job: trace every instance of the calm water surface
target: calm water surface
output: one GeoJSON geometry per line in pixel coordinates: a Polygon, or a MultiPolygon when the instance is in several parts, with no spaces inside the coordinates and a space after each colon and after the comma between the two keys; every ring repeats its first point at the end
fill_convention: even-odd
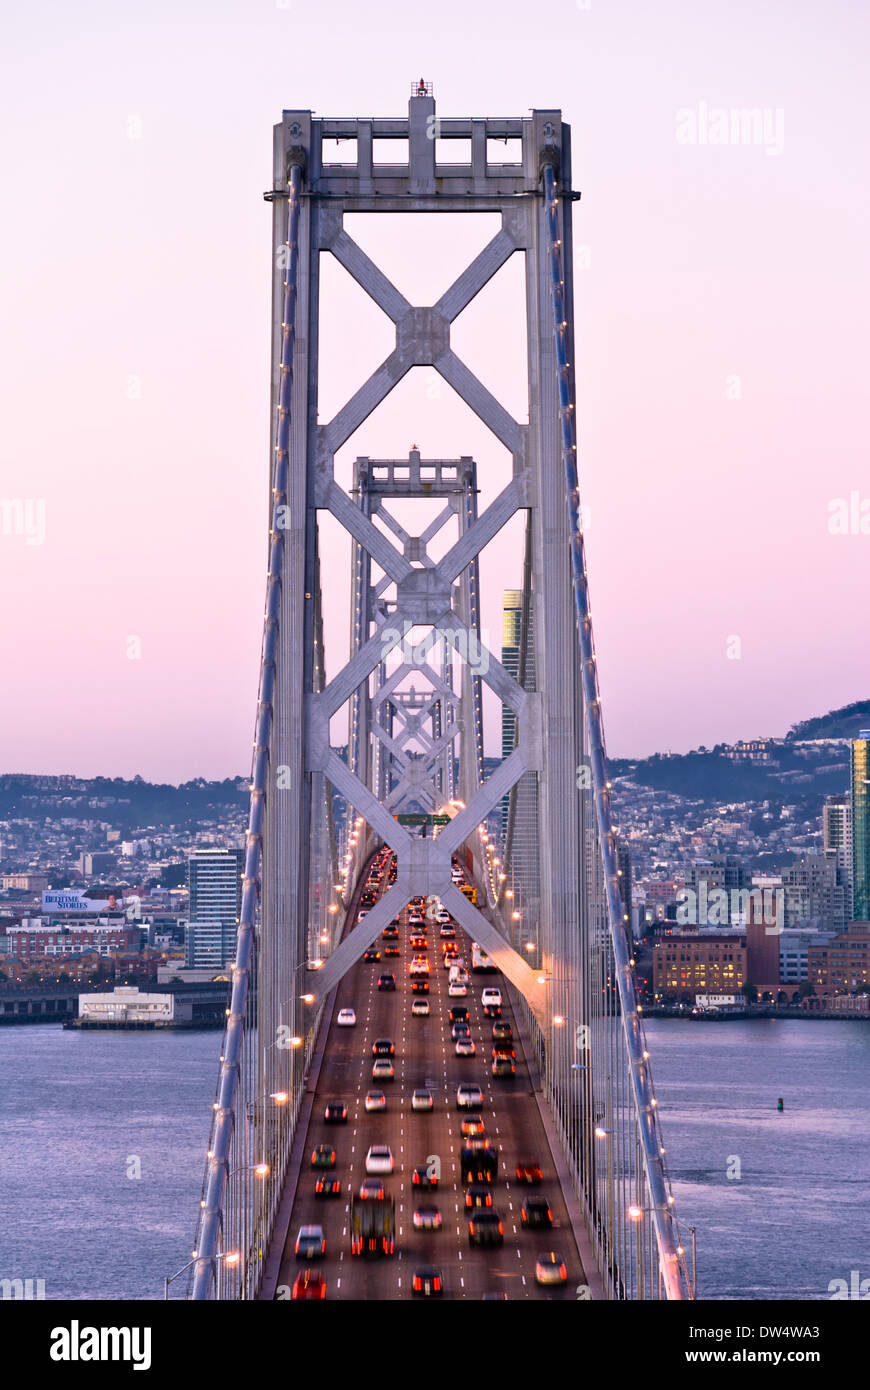
{"type": "Polygon", "coordinates": [[[870,1278],[870,1028],[862,1022],[767,1020],[704,1023],[655,1019],[646,1026],[679,1220],[697,1228],[699,1298],[829,1299],[829,1282],[858,1270],[870,1278]],[[784,1112],[777,1112],[777,1097],[783,1097],[784,1112]]]}

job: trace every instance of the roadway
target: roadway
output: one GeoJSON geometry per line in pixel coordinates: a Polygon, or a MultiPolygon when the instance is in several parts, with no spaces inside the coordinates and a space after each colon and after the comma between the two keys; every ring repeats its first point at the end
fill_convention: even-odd
{"type": "MultiPolygon", "coordinates": [[[[358,962],[339,984],[313,1107],[277,1286],[291,1286],[304,1265],[293,1252],[300,1225],[323,1226],[327,1255],[315,1264],[327,1279],[327,1298],[393,1300],[414,1297],[411,1286],[415,1268],[429,1263],[442,1270],[445,1297],[479,1299],[486,1293],[505,1293],[509,1299],[574,1299],[576,1286],[586,1281],[520,1046],[517,1042],[516,1077],[505,1080],[491,1077],[492,1020],[485,1018],[480,999],[482,988],[503,986],[500,974],[471,974],[466,998],[448,998],[448,972],[443,966],[438,924],[429,925],[430,993],[414,995],[408,973],[412,955],[407,907],[401,914],[398,942],[378,941],[379,963],[358,962]],[[456,1109],[456,1087],[462,1082],[478,1084],[483,1092],[482,1116],[486,1132],[500,1152],[498,1178],[490,1187],[505,1228],[502,1247],[470,1248],[460,1171],[462,1111],[456,1109]],[[371,1144],[389,1144],[396,1164],[393,1175],[382,1180],[396,1202],[396,1252],[393,1257],[361,1258],[350,1255],[350,1198],[365,1177],[365,1157],[371,1144]],[[311,1153],[322,1142],[336,1148],[335,1175],[342,1180],[342,1196],[321,1199],[313,1193],[318,1171],[311,1168],[311,1153]],[[447,1021],[451,1005],[466,1004],[477,1056],[457,1058],[447,1021]],[[537,1253],[555,1249],[567,1265],[567,1284],[560,1288],[538,1286],[534,1278],[537,1253]],[[526,1195],[547,1197],[553,1216],[553,1230],[530,1230],[521,1225],[521,1206],[526,1195]],[[395,1044],[395,1081],[372,1080],[372,1043],[387,1037],[395,1044]],[[411,1187],[411,1172],[434,1153],[441,1159],[442,1180],[435,1192],[411,1187]],[[413,1226],[413,1210],[422,1205],[437,1205],[444,1222],[440,1231],[416,1231],[413,1226]],[[516,1162],[530,1157],[542,1163],[544,1182],[536,1187],[515,1182],[516,1162]],[[410,1108],[413,1089],[426,1086],[434,1093],[434,1111],[416,1113],[410,1108]],[[329,1102],[344,1102],[348,1108],[347,1124],[325,1124],[324,1109],[329,1102]],[[388,1099],[386,1111],[367,1113],[363,1107],[367,1090],[382,1089],[388,1099]],[[338,1011],[348,1006],[356,1010],[356,1027],[337,1027],[338,1011]],[[387,970],[396,976],[396,992],[378,991],[378,976],[387,970]],[[430,1016],[412,1016],[412,1000],[429,998],[430,1016]],[[401,955],[383,957],[385,944],[398,944],[401,955]]],[[[454,922],[460,951],[470,971],[470,939],[454,922]]],[[[503,990],[502,1020],[517,1028],[503,990]]]]}

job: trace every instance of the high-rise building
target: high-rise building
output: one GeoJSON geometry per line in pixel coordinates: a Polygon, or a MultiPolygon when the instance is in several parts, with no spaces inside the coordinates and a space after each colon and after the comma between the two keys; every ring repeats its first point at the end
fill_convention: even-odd
{"type": "Polygon", "coordinates": [[[870,729],[863,729],[852,743],[851,756],[851,811],[853,848],[852,871],[853,916],[856,921],[870,922],[870,729]]]}
{"type": "Polygon", "coordinates": [[[849,919],[847,895],[843,872],[832,859],[822,854],[812,853],[805,855],[783,871],[782,880],[784,895],[784,926],[790,930],[812,925],[821,930],[843,931],[849,919]]]}
{"type": "Polygon", "coordinates": [[[190,899],[186,954],[186,965],[190,968],[222,968],[234,959],[241,900],[241,879],[244,863],[244,851],[240,850],[200,850],[188,858],[188,882],[190,899]]]}
{"type": "MultiPolygon", "coordinates": [[[[538,813],[537,773],[525,772],[515,788],[515,811],[508,871],[520,904],[524,928],[532,931],[538,918],[540,897],[539,874],[540,851],[537,841],[538,813]]],[[[501,660],[506,670],[519,682],[522,644],[522,610],[523,596],[521,591],[507,590],[503,598],[503,636],[501,660]]],[[[534,651],[534,595],[530,595],[529,602],[526,657],[522,683],[525,689],[534,691],[536,682],[534,651]]],[[[503,704],[502,711],[502,757],[506,758],[513,752],[516,742],[516,718],[514,712],[503,704]]],[[[510,799],[508,795],[501,802],[501,843],[506,847],[510,799]]]]}
{"type": "Polygon", "coordinates": [[[846,920],[853,919],[853,838],[852,805],[850,792],[827,797],[823,807],[823,848],[825,856],[837,865],[838,881],[844,885],[846,900],[846,920]]]}
{"type": "MultiPolygon", "coordinates": [[[[503,628],[501,661],[506,670],[515,680],[519,681],[522,632],[522,591],[506,590],[503,596],[503,628]]],[[[516,714],[506,705],[502,706],[502,758],[507,758],[516,746],[516,714]]],[[[529,608],[529,627],[525,673],[525,688],[534,690],[534,634],[532,601],[530,597],[529,608]]],[[[504,835],[507,826],[508,802],[507,796],[502,803],[502,830],[504,835]]]]}

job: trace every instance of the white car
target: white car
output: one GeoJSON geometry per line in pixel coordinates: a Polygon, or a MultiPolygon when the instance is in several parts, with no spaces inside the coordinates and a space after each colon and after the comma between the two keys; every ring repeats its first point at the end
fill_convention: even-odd
{"type": "Polygon", "coordinates": [[[430,1012],[430,1005],[428,1000],[424,998],[415,998],[412,1003],[411,1009],[412,1015],[419,1016],[429,1016],[430,1012]]]}
{"type": "Polygon", "coordinates": [[[481,1001],[484,1008],[488,1006],[496,1006],[500,1007],[502,1004],[502,998],[501,993],[498,989],[490,988],[482,990],[481,1001]]]}
{"type": "Polygon", "coordinates": [[[455,1055],[458,1057],[476,1056],[476,1048],[474,1042],[468,1037],[461,1037],[456,1040],[455,1047],[455,1055]]]}
{"type": "Polygon", "coordinates": [[[483,1095],[480,1087],[473,1084],[463,1084],[458,1087],[456,1094],[457,1109],[475,1109],[483,1105],[483,1095]]]}
{"type": "Polygon", "coordinates": [[[448,991],[448,995],[455,998],[467,996],[467,988],[466,984],[456,980],[449,982],[448,991]]]}
{"type": "Polygon", "coordinates": [[[386,1109],[386,1098],[384,1092],[379,1090],[369,1090],[366,1095],[365,1100],[365,1112],[382,1111],[386,1109]]]}
{"type": "Polygon", "coordinates": [[[395,1070],[392,1062],[387,1058],[378,1058],[373,1064],[371,1076],[373,1080],[393,1080],[395,1077],[395,1070]]]}
{"type": "Polygon", "coordinates": [[[411,1104],[413,1111],[431,1111],[434,1107],[434,1100],[430,1090],[427,1088],[420,1088],[413,1091],[411,1104]]]}
{"type": "Polygon", "coordinates": [[[388,1146],[380,1145],[373,1145],[368,1151],[365,1163],[367,1174],[392,1174],[394,1166],[394,1161],[392,1151],[388,1146]]]}
{"type": "Polygon", "coordinates": [[[357,1021],[355,1012],[353,1008],[344,1008],[339,1011],[337,1022],[337,1026],[348,1027],[355,1026],[357,1021]]]}

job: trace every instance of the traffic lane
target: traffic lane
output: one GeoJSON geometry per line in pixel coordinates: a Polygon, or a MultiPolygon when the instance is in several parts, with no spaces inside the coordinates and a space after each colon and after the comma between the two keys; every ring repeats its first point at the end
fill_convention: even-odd
{"type": "MultiPolygon", "coordinates": [[[[292,1242],[300,1224],[323,1224],[327,1242],[327,1259],[323,1263],[331,1297],[391,1299],[409,1297],[414,1264],[431,1261],[443,1270],[446,1296],[473,1297],[504,1288],[510,1298],[564,1296],[564,1290],[540,1289],[534,1282],[534,1261],[539,1250],[552,1248],[558,1241],[572,1280],[572,1259],[582,1277],[572,1238],[568,1249],[560,1233],[523,1231],[519,1214],[523,1194],[509,1176],[517,1157],[548,1154],[539,1118],[520,1066],[515,1083],[492,1083],[488,1065],[491,1021],[484,1018],[476,991],[460,1002],[448,999],[445,972],[436,967],[431,973],[430,1018],[414,1017],[410,1010],[414,997],[406,975],[397,969],[397,994],[377,992],[376,982],[382,963],[356,965],[345,979],[339,1006],[355,1006],[359,1019],[355,1029],[337,1029],[328,1041],[329,1069],[322,1079],[311,1127],[313,1132],[328,1099],[346,1100],[352,1112],[351,1143],[342,1147],[333,1138],[344,1126],[324,1126],[320,1139],[310,1134],[308,1148],[328,1137],[334,1142],[345,1184],[343,1198],[328,1203],[306,1198],[301,1187],[291,1226],[292,1242]],[[486,1127],[502,1151],[499,1178],[492,1190],[505,1227],[505,1246],[475,1250],[468,1248],[464,1196],[459,1171],[461,1113],[452,1109],[459,1080],[473,1080],[482,1086],[486,1127]],[[349,1195],[364,1177],[365,1155],[371,1143],[389,1143],[394,1152],[397,1170],[386,1185],[396,1198],[397,1256],[361,1262],[349,1257],[349,1195]],[[397,1081],[381,1085],[388,1098],[386,1113],[366,1115],[361,1103],[371,1082],[371,1044],[377,1036],[391,1036],[397,1047],[397,1081]],[[454,1001],[467,1004],[479,1050],[477,1059],[456,1059],[447,1023],[448,1009],[454,1001]],[[415,1193],[410,1184],[410,1170],[433,1152],[442,1158],[444,1180],[437,1194],[415,1193]],[[413,1209],[433,1198],[445,1225],[439,1233],[418,1232],[413,1229],[413,1209]],[[410,1111],[410,1090],[429,1081],[434,1087],[437,1109],[427,1114],[410,1111]],[[342,1212],[322,1212],[340,1201],[342,1212]]],[[[547,1181],[538,1191],[549,1198],[555,1219],[570,1233],[562,1198],[547,1181]]],[[[407,971],[406,912],[401,931],[401,960],[407,971]]]]}

